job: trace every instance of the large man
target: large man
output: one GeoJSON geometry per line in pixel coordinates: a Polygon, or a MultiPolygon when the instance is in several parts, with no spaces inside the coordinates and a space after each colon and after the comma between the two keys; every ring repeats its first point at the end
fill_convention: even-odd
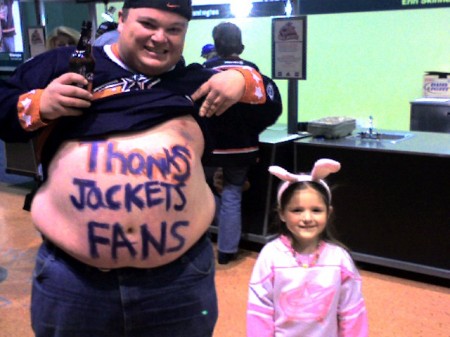
{"type": "Polygon", "coordinates": [[[190,0],[126,0],[119,14],[119,39],[117,44],[94,48],[96,67],[92,94],[72,84],[85,85],[86,81],[82,76],[68,72],[68,60],[73,48],[60,48],[40,55],[25,63],[8,82],[0,85],[0,134],[4,140],[26,139],[40,131],[46,138],[41,155],[45,180],[34,198],[31,209],[33,222],[45,239],[38,253],[32,288],[32,323],[36,336],[87,336],[104,337],[133,336],[211,336],[217,317],[217,303],[214,285],[214,263],[211,245],[205,234],[212,220],[214,212],[214,198],[205,180],[201,159],[209,143],[207,135],[208,119],[201,117],[223,112],[239,99],[248,103],[249,115],[271,114],[273,123],[280,113],[281,104],[267,95],[259,74],[232,70],[215,75],[199,65],[185,67],[181,57],[186,32],[191,13],[190,0]],[[201,107],[193,102],[206,94],[201,107]]]}

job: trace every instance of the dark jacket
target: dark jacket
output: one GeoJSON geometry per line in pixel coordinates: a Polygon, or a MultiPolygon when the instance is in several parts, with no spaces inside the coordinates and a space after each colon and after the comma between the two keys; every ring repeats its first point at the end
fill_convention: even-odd
{"type": "MultiPolygon", "coordinates": [[[[264,107],[262,106],[236,105],[220,116],[215,116],[209,119],[209,131],[215,140],[214,144],[214,148],[206,163],[209,166],[240,166],[253,164],[257,162],[259,155],[259,134],[264,131],[267,127],[275,123],[282,111],[281,97],[278,89],[275,83],[269,78],[262,74],[265,85],[267,101],[271,104],[264,107]]],[[[216,57],[206,61],[203,65],[207,68],[211,68],[217,70],[225,70],[230,68],[243,67],[251,67],[259,71],[258,67],[253,63],[242,59],[237,56],[231,56],[227,58],[216,57]]]]}

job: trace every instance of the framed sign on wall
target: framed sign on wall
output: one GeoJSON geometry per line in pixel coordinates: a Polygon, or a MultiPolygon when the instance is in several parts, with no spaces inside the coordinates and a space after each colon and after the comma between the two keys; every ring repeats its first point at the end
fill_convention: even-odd
{"type": "Polygon", "coordinates": [[[292,17],[272,18],[272,78],[277,79],[289,79],[306,80],[306,35],[307,20],[306,16],[294,16],[292,17]]]}
{"type": "Polygon", "coordinates": [[[45,31],[44,26],[37,26],[33,27],[29,27],[28,30],[28,39],[30,54],[31,58],[37,55],[46,51],[46,44],[45,31]]]}

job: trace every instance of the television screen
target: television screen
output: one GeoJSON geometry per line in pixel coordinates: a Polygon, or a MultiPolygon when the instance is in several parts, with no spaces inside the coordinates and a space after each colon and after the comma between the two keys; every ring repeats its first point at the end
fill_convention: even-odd
{"type": "Polygon", "coordinates": [[[19,0],[0,0],[0,71],[8,71],[13,70],[24,61],[24,46],[21,25],[19,5],[19,0]]]}

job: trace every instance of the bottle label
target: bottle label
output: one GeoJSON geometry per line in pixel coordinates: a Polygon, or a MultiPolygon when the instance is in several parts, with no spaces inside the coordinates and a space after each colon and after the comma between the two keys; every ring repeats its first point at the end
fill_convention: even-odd
{"type": "Polygon", "coordinates": [[[93,60],[89,60],[80,58],[77,58],[79,59],[73,58],[70,63],[70,71],[81,75],[87,79],[89,83],[87,86],[78,85],[80,87],[90,91],[92,90],[92,84],[94,76],[94,70],[95,64],[93,63],[88,63],[85,61],[91,61],[93,60]]]}

